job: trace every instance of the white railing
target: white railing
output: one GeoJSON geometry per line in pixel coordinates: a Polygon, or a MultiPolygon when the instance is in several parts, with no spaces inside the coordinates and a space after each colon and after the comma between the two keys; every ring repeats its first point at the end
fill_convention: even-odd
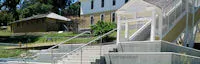
{"type": "Polygon", "coordinates": [[[61,42],[60,43],[53,46],[45,50],[42,50],[38,52],[34,55],[29,57],[29,56],[24,57],[25,59],[28,58],[34,58],[38,56],[38,53],[41,53],[43,51],[52,51],[52,49],[53,49],[71,40],[81,36],[87,33],[91,33],[90,34],[92,33],[90,31],[87,31],[83,32],[75,36],[61,42]]]}
{"type": "MultiPolygon", "coordinates": [[[[99,36],[96,38],[88,42],[88,43],[81,46],[68,53],[66,53],[62,56],[59,58],[57,58],[63,61],[63,63],[63,64],[67,64],[64,62],[65,60],[62,59],[69,57],[67,56],[74,54],[76,54],[74,53],[80,51],[81,53],[81,55],[80,60],[81,58],[80,63],[81,64],[83,63],[83,57],[84,59],[83,52],[85,51],[82,51],[84,47],[85,49],[86,47],[91,45],[95,43],[94,42],[98,41],[96,40],[100,40],[104,37],[107,36],[112,33],[116,31],[118,29],[116,28],[112,30],[100,36],[99,36]]],[[[102,51],[101,47],[102,45],[102,41],[99,43],[100,47],[99,45],[100,49],[98,50],[100,54],[99,57],[103,54],[101,53],[105,53],[103,52],[102,51]]],[[[78,62],[78,61],[77,60],[77,62],[78,62]]]]}
{"type": "MultiPolygon", "coordinates": [[[[151,25],[151,21],[148,22],[139,29],[132,35],[129,37],[129,40],[132,40],[133,39],[139,34],[146,28],[150,25],[151,25]]],[[[145,34],[145,36],[146,36],[146,35],[145,34]]]]}

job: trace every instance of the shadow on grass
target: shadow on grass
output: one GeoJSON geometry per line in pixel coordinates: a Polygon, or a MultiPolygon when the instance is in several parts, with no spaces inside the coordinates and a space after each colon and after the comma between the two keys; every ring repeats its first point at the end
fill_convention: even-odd
{"type": "Polygon", "coordinates": [[[16,44],[20,42],[23,43],[28,43],[26,42],[31,43],[35,42],[40,39],[38,38],[42,36],[27,35],[22,35],[20,36],[15,36],[11,37],[13,36],[8,36],[0,37],[0,42],[5,43],[15,43],[16,44]]]}

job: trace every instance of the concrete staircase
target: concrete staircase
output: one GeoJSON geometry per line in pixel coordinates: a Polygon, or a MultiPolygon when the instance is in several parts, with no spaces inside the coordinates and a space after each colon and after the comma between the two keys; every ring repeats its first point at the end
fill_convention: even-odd
{"type": "Polygon", "coordinates": [[[75,53],[68,56],[67,57],[57,61],[57,64],[91,64],[95,62],[97,58],[98,59],[101,59],[99,58],[105,54],[108,54],[110,49],[111,51],[112,49],[117,47],[116,46],[115,44],[110,44],[112,45],[101,45],[103,46],[98,45],[92,46],[88,46],[83,48],[81,52],[81,50],[76,52],[75,53]]]}
{"type": "Polygon", "coordinates": [[[105,63],[101,63],[104,64],[200,64],[200,51],[195,49],[190,48],[182,46],[179,46],[173,43],[168,42],[164,41],[133,41],[131,42],[127,42],[119,43],[117,47],[118,52],[114,52],[106,54],[105,55],[105,63]]]}
{"type": "Polygon", "coordinates": [[[96,45],[89,45],[85,47],[82,48],[82,52],[81,50],[74,52],[74,53],[63,58],[59,58],[61,57],[65,54],[67,54],[63,52],[70,52],[68,51],[73,50],[75,49],[81,45],[83,44],[74,44],[72,47],[68,45],[64,45],[60,46],[56,49],[54,49],[54,53],[53,54],[49,53],[51,52],[45,51],[38,53],[38,54],[37,58],[33,61],[11,61],[3,63],[4,64],[96,64],[96,62],[99,58],[100,60],[103,55],[104,57],[104,54],[108,54],[109,52],[110,51],[117,47],[116,44],[96,45]],[[69,49],[64,49],[64,48],[68,48],[69,49]],[[71,48],[73,49],[70,49],[71,48]],[[53,58],[55,59],[52,59],[53,58]]]}

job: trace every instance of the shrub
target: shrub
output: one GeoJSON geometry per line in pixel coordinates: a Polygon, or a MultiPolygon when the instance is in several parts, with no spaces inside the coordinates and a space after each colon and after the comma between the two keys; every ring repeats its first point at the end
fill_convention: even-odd
{"type": "MultiPolygon", "coordinates": [[[[110,22],[98,21],[96,24],[91,26],[92,32],[95,36],[103,35],[104,34],[114,29],[115,27],[116,29],[116,23],[112,22],[110,22]]],[[[109,39],[110,37],[108,35],[103,38],[103,42],[111,41],[109,39]]]]}

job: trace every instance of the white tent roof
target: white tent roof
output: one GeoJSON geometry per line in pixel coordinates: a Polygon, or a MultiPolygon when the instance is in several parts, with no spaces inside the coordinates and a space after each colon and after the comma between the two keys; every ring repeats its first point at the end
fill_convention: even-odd
{"type": "Polygon", "coordinates": [[[135,12],[145,11],[149,11],[152,10],[153,6],[154,8],[155,6],[142,0],[130,0],[129,2],[119,9],[117,10],[117,14],[127,14],[135,12]]]}
{"type": "MultiPolygon", "coordinates": [[[[143,0],[145,1],[154,5],[155,5],[161,9],[167,12],[174,8],[178,2],[182,2],[182,0],[143,0]]],[[[190,1],[192,0],[187,0],[190,1]]]]}

